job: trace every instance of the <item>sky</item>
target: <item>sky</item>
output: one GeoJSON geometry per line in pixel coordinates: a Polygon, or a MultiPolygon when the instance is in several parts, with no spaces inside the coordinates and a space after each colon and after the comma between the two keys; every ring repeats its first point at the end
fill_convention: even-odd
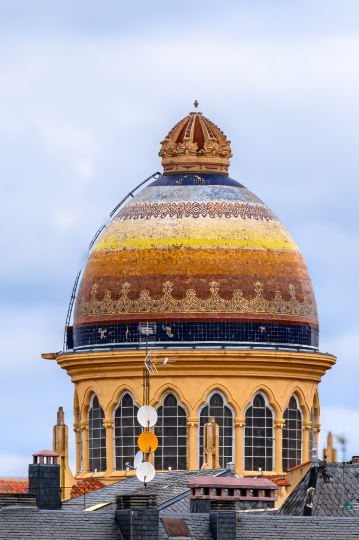
{"type": "Polygon", "coordinates": [[[359,325],[358,300],[359,240],[357,216],[359,141],[359,4],[357,0],[235,0],[184,2],[136,0],[0,0],[0,232],[2,251],[0,274],[0,476],[26,476],[32,453],[52,446],[52,431],[58,407],[63,405],[70,434],[71,461],[74,465],[74,439],[72,428],[73,384],[57,363],[41,359],[41,353],[61,350],[67,309],[76,273],[86,262],[88,243],[113,208],[129,190],[160,168],[160,142],[175,123],[191,111],[195,98],[201,103],[199,109],[228,135],[234,153],[229,174],[261,198],[283,222],[296,241],[309,268],[317,298],[321,327],[320,350],[338,356],[337,364],[320,383],[322,433],[319,451],[323,448],[328,430],[347,438],[346,459],[359,454],[359,419],[357,342],[359,325]]]}

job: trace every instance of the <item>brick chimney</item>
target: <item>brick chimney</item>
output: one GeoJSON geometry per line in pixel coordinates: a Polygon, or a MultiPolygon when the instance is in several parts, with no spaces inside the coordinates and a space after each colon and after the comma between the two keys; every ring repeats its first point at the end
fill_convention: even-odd
{"type": "Polygon", "coordinates": [[[157,499],[156,495],[138,494],[116,496],[116,507],[115,518],[124,540],[142,540],[146,537],[146,540],[158,540],[159,536],[158,521],[159,523],[159,511],[157,505],[157,499]]]}
{"type": "Polygon", "coordinates": [[[43,509],[56,510],[61,508],[60,489],[60,466],[58,463],[59,454],[49,450],[43,450],[34,454],[33,455],[33,464],[29,464],[29,493],[36,495],[36,504],[39,509],[43,509]]]}

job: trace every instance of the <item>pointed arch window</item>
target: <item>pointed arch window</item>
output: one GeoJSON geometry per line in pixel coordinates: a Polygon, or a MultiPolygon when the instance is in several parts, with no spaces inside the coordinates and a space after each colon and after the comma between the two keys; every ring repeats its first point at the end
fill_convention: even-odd
{"type": "Polygon", "coordinates": [[[96,395],[93,395],[88,417],[89,421],[89,461],[90,471],[106,471],[106,431],[103,425],[104,413],[102,408],[96,395]]]}
{"type": "Polygon", "coordinates": [[[233,415],[231,409],[226,405],[222,396],[217,392],[210,397],[209,401],[202,409],[200,415],[199,458],[199,467],[203,466],[204,425],[209,422],[209,418],[214,417],[216,422],[219,426],[219,458],[220,466],[224,468],[228,462],[233,461],[233,415]]]}
{"type": "Polygon", "coordinates": [[[139,408],[135,403],[133,398],[130,393],[125,393],[121,398],[118,406],[115,411],[114,418],[114,435],[115,457],[115,470],[126,470],[125,462],[129,462],[132,466],[135,455],[138,450],[137,441],[142,429],[137,419],[137,413],[139,408]]]}
{"type": "Polygon", "coordinates": [[[187,431],[187,417],[185,409],[179,404],[177,398],[172,394],[168,394],[165,398],[162,405],[157,409],[158,419],[155,428],[155,433],[158,438],[159,443],[158,448],[155,453],[155,468],[158,470],[166,470],[170,467],[174,470],[186,470],[187,466],[187,439],[186,435],[187,431]]]}
{"type": "Polygon", "coordinates": [[[255,396],[250,407],[247,408],[245,415],[246,420],[244,448],[245,452],[245,470],[250,471],[256,471],[260,468],[266,471],[273,471],[273,412],[269,407],[264,396],[258,393],[255,396]]]}
{"type": "Polygon", "coordinates": [[[287,471],[288,469],[296,466],[301,463],[302,445],[302,415],[296,398],[293,394],[291,397],[288,405],[284,412],[284,418],[285,424],[283,430],[282,455],[282,461],[283,471],[287,471]]]}

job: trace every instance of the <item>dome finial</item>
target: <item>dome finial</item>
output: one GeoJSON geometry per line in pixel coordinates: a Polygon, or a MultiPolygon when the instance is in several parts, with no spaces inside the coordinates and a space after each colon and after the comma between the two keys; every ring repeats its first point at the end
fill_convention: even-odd
{"type": "Polygon", "coordinates": [[[159,155],[162,159],[162,164],[164,168],[164,174],[170,174],[182,172],[203,172],[221,174],[228,174],[229,161],[232,156],[230,142],[219,128],[209,120],[202,115],[197,109],[199,104],[196,99],[193,104],[196,110],[175,125],[161,143],[162,146],[159,155]]]}
{"type": "Polygon", "coordinates": [[[194,107],[197,108],[198,108],[199,104],[199,103],[196,99],[194,102],[194,107]]]}

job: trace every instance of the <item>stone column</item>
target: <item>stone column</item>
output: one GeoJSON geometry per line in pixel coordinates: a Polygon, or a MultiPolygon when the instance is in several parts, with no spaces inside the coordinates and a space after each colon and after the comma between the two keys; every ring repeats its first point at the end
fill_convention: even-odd
{"type": "Polygon", "coordinates": [[[274,420],[275,436],[275,474],[283,474],[282,463],[282,431],[285,423],[283,418],[278,418],[274,420]]]}
{"type": "Polygon", "coordinates": [[[83,468],[82,473],[87,473],[90,471],[89,464],[89,448],[88,427],[88,423],[87,421],[83,421],[81,422],[80,423],[80,427],[82,435],[82,448],[83,460],[82,458],[83,464],[83,468]]]}
{"type": "Polygon", "coordinates": [[[198,417],[189,417],[187,420],[187,451],[188,453],[187,458],[188,470],[195,470],[198,468],[197,461],[197,437],[198,417]]]}
{"type": "Polygon", "coordinates": [[[114,451],[113,436],[113,432],[114,422],[112,418],[110,419],[103,419],[103,426],[106,430],[106,476],[110,475],[114,470],[114,451]]]}
{"type": "Polygon", "coordinates": [[[243,475],[244,469],[244,459],[243,455],[244,443],[244,428],[246,423],[245,418],[241,417],[237,417],[234,419],[235,435],[235,451],[234,455],[235,465],[235,469],[238,474],[243,475]]]}
{"type": "Polygon", "coordinates": [[[303,433],[302,454],[302,462],[308,461],[312,457],[310,456],[309,455],[309,437],[311,426],[311,422],[306,422],[308,423],[303,423],[303,433]]]}

